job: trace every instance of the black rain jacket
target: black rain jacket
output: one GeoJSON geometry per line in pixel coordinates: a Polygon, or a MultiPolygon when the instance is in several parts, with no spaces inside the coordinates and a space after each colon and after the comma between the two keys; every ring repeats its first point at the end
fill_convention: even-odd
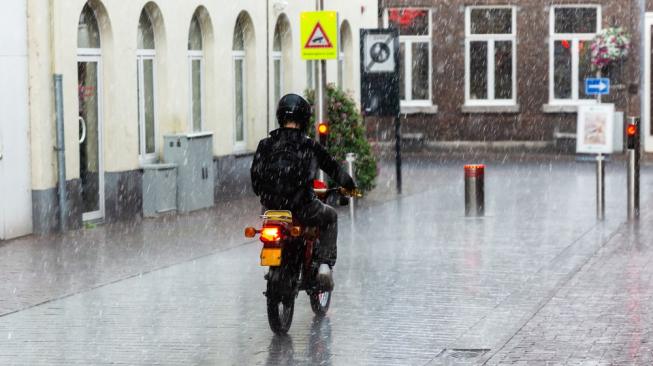
{"type": "Polygon", "coordinates": [[[352,177],[348,175],[322,145],[305,135],[301,130],[292,128],[280,128],[271,132],[269,137],[260,141],[256,151],[250,171],[253,190],[260,198],[262,205],[269,209],[284,209],[295,210],[310,202],[316,198],[313,188],[313,181],[317,175],[318,169],[322,170],[341,186],[348,189],[352,189],[356,187],[352,177]],[[302,185],[305,189],[297,193],[292,200],[282,197],[275,197],[272,189],[265,187],[265,180],[261,178],[265,171],[264,166],[265,157],[272,152],[273,146],[276,142],[298,144],[301,157],[310,161],[310,172],[302,185]]]}

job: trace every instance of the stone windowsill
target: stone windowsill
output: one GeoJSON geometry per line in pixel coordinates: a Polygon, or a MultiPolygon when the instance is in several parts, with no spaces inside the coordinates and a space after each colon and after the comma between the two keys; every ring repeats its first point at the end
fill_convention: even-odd
{"type": "Polygon", "coordinates": [[[253,156],[255,153],[255,151],[244,149],[242,150],[238,150],[233,152],[233,156],[237,158],[244,157],[253,156]]]}
{"type": "Polygon", "coordinates": [[[577,113],[578,111],[578,106],[576,105],[566,105],[548,104],[544,104],[542,108],[542,112],[545,113],[553,113],[551,114],[560,113],[577,113]]]}
{"type": "Polygon", "coordinates": [[[517,103],[516,105],[489,105],[485,106],[479,105],[464,105],[461,109],[462,113],[466,113],[473,114],[471,113],[486,114],[492,113],[499,114],[510,113],[512,114],[520,112],[520,107],[517,103]]]}
{"type": "Polygon", "coordinates": [[[417,105],[405,105],[400,107],[400,113],[405,115],[416,114],[437,114],[438,110],[438,105],[425,105],[421,106],[417,105]]]}

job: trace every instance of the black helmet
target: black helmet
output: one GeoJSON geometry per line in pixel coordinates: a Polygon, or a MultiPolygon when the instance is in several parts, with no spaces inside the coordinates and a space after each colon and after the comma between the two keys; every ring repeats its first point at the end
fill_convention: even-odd
{"type": "Polygon", "coordinates": [[[291,121],[299,124],[302,130],[306,131],[308,125],[312,114],[311,106],[306,99],[299,95],[290,93],[284,96],[279,101],[276,114],[277,120],[280,126],[282,126],[287,122],[291,121]]]}

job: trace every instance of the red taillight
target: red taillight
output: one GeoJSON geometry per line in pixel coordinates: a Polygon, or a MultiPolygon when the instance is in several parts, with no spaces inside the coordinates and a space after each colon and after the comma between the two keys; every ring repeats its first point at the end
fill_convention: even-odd
{"type": "Polygon", "coordinates": [[[260,240],[265,243],[275,243],[280,241],[281,239],[281,231],[279,227],[265,227],[261,230],[260,235],[260,240]]]}
{"type": "Polygon", "coordinates": [[[313,188],[316,189],[327,189],[327,184],[323,181],[316,179],[315,179],[313,183],[313,188]]]}

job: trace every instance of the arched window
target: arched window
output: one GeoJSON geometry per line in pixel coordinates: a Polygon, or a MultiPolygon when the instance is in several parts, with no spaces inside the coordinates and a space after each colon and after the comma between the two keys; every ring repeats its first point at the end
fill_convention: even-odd
{"type": "Polygon", "coordinates": [[[87,3],[81,12],[78,25],[78,49],[100,49],[101,45],[100,38],[100,33],[96,17],[92,8],[87,3]]]}
{"type": "Polygon", "coordinates": [[[147,11],[143,9],[140,16],[138,28],[137,49],[137,81],[139,124],[139,149],[140,157],[142,162],[150,162],[156,160],[156,131],[157,127],[155,107],[156,103],[155,82],[155,59],[156,55],[154,35],[154,31],[150,17],[147,11]]]}
{"type": "Polygon", "coordinates": [[[273,84],[273,101],[274,103],[278,102],[281,97],[283,86],[283,81],[284,65],[283,60],[281,36],[280,22],[278,22],[275,28],[272,54],[274,83],[273,84]]]}
{"type": "Polygon", "coordinates": [[[338,87],[344,90],[352,89],[353,77],[353,45],[351,28],[347,21],[343,21],[340,28],[340,47],[338,59],[338,87]]]}
{"type": "Polygon", "coordinates": [[[235,144],[234,149],[243,151],[246,147],[246,124],[248,107],[247,98],[247,71],[248,67],[247,60],[247,50],[251,48],[252,37],[251,32],[253,31],[251,21],[248,15],[243,12],[238,18],[234,29],[232,55],[233,59],[234,79],[235,123],[235,144]]]}
{"type": "Polygon", "coordinates": [[[190,84],[190,119],[192,131],[202,131],[204,124],[204,110],[203,106],[204,84],[204,68],[203,37],[200,21],[197,12],[192,17],[190,26],[188,44],[188,49],[190,84]]]}
{"type": "Polygon", "coordinates": [[[285,92],[286,86],[292,85],[292,73],[290,69],[292,62],[291,54],[292,44],[290,25],[286,14],[281,14],[278,19],[275,28],[273,42],[272,58],[273,68],[273,91],[272,95],[273,99],[271,105],[271,119],[276,122],[275,112],[277,103],[285,92]]]}

